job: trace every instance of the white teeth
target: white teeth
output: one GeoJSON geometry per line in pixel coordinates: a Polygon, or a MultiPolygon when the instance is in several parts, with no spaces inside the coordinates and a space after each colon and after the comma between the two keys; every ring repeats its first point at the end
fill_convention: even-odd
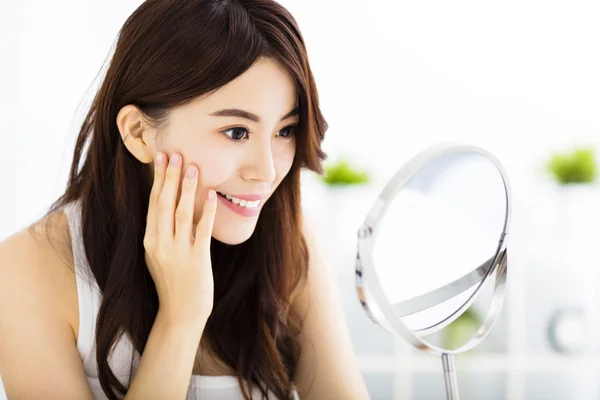
{"type": "Polygon", "coordinates": [[[240,199],[227,194],[224,194],[225,199],[226,198],[235,204],[238,205],[249,208],[255,208],[259,206],[260,200],[254,201],[249,201],[240,199]]]}

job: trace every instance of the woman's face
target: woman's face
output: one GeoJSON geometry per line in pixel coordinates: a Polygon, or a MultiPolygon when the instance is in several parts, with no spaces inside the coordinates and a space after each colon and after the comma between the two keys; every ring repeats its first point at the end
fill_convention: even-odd
{"type": "Polygon", "coordinates": [[[183,156],[182,178],[186,165],[193,164],[199,168],[199,179],[195,203],[194,223],[199,222],[205,197],[209,189],[214,189],[219,195],[212,237],[229,245],[243,243],[252,235],[262,207],[288,173],[294,160],[296,143],[294,126],[298,123],[297,100],[297,89],[292,77],[275,61],[263,58],[244,73],[215,92],[202,97],[191,103],[173,110],[164,135],[158,135],[154,151],[162,151],[169,156],[176,151],[183,156]],[[237,199],[246,200],[246,206],[236,205],[237,199]],[[220,194],[237,197],[229,200],[220,194]]]}

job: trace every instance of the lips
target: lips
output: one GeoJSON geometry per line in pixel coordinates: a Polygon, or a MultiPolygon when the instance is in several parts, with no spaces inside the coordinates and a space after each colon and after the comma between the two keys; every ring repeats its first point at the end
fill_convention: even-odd
{"type": "Polygon", "coordinates": [[[241,200],[252,201],[262,200],[263,199],[269,196],[268,192],[264,193],[254,194],[239,194],[220,192],[216,192],[225,196],[229,196],[237,198],[241,200]]]}
{"type": "Polygon", "coordinates": [[[217,191],[219,201],[223,203],[227,208],[240,215],[246,217],[252,217],[258,215],[262,206],[262,200],[247,201],[243,199],[235,198],[238,204],[234,203],[234,197],[218,192],[217,191]],[[228,199],[229,196],[232,199],[228,199]]]}
{"type": "MultiPolygon", "coordinates": [[[[261,201],[260,199],[252,200],[247,197],[251,197],[247,195],[245,200],[242,196],[238,197],[218,192],[221,196],[232,202],[234,204],[242,206],[242,207],[253,208],[257,207],[259,205],[261,201]]],[[[257,196],[252,196],[255,197],[257,196]]]]}

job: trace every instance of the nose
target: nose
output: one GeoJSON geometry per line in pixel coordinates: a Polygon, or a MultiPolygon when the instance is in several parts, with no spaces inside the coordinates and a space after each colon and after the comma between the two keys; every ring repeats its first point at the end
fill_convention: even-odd
{"type": "Polygon", "coordinates": [[[247,161],[242,176],[244,180],[253,180],[270,183],[274,181],[276,176],[274,157],[270,144],[261,143],[256,140],[256,144],[248,154],[247,161]]]}

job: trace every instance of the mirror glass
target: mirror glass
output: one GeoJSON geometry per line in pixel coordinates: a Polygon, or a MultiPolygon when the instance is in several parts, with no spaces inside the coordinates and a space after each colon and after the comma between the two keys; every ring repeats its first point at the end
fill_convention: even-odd
{"type": "Polygon", "coordinates": [[[395,317],[400,318],[403,324],[418,336],[430,335],[444,328],[458,318],[475,298],[474,294],[486,287],[490,287],[489,304],[493,293],[493,278],[489,273],[492,262],[496,263],[500,244],[507,220],[507,193],[502,175],[493,162],[485,156],[475,152],[463,151],[444,155],[429,163],[415,174],[388,202],[386,213],[379,225],[372,249],[372,259],[376,275],[387,301],[391,304],[395,317]]]}

